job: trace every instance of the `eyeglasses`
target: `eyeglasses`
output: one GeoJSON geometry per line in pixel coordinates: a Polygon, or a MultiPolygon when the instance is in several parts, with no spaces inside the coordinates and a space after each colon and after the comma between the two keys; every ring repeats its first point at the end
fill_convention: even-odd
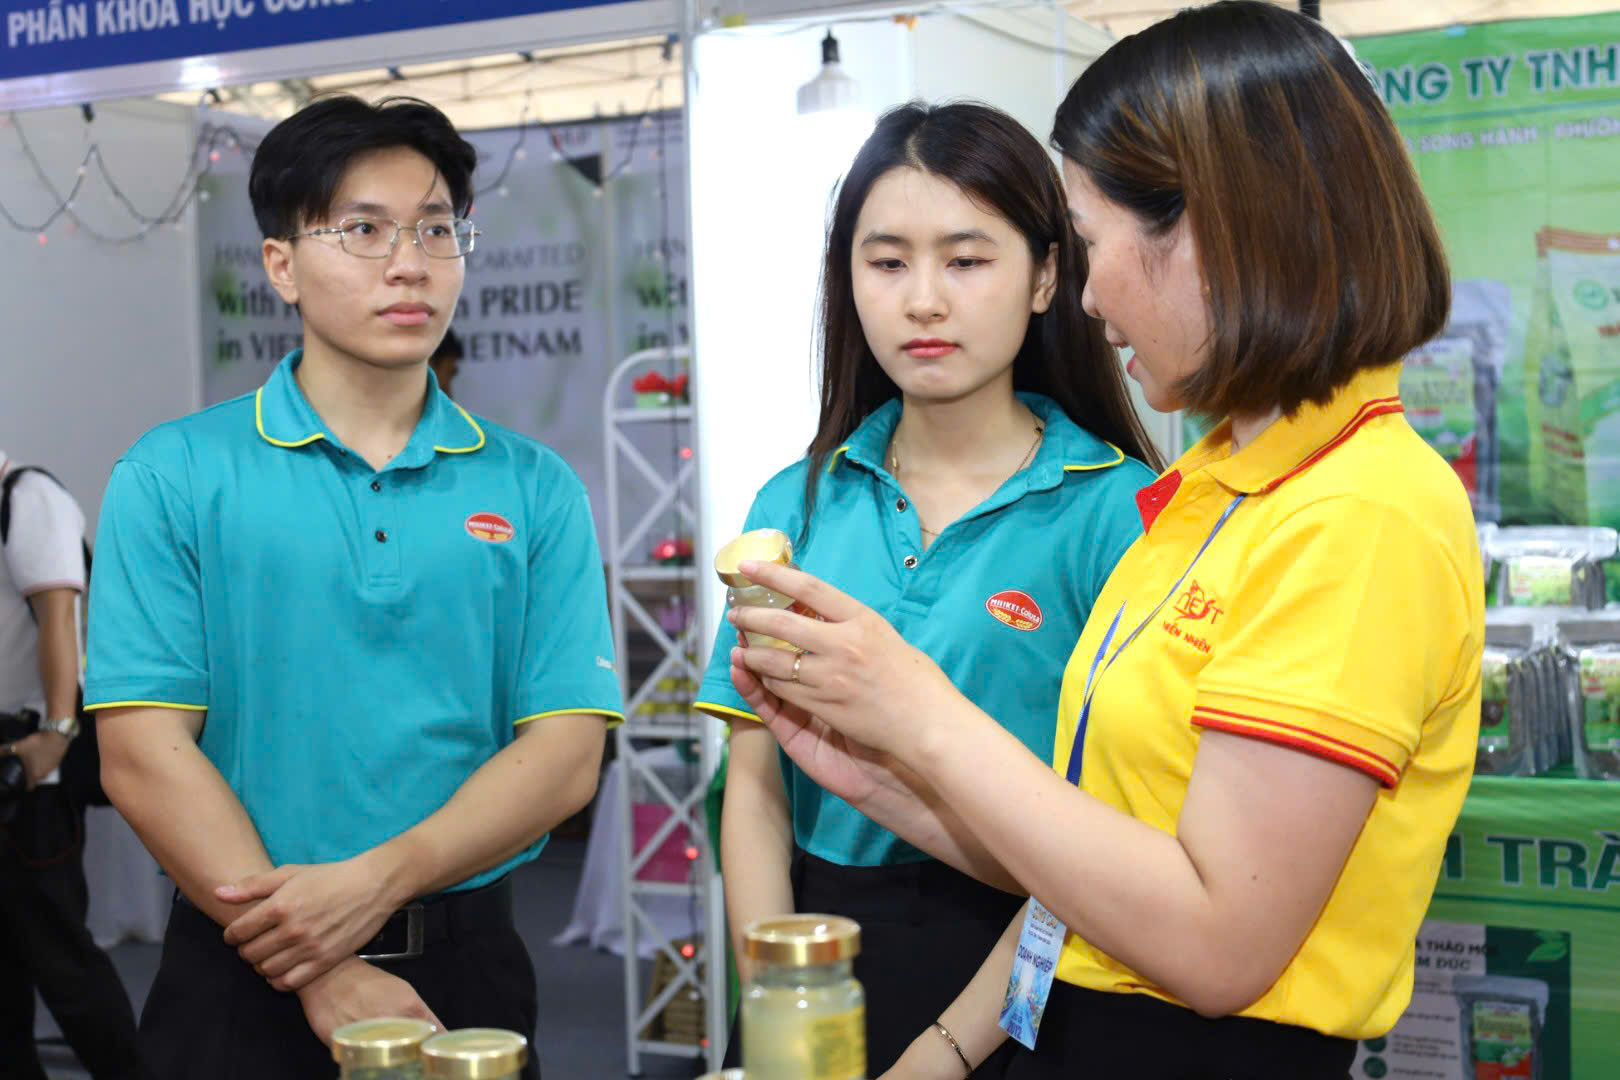
{"type": "Polygon", "coordinates": [[[393,254],[402,231],[412,231],[415,235],[415,243],[427,257],[443,259],[459,258],[473,251],[476,237],[481,234],[468,219],[442,217],[426,218],[409,227],[390,219],[356,218],[343,218],[337,225],[294,234],[288,238],[336,234],[343,250],[354,256],[369,259],[385,259],[393,254]]]}

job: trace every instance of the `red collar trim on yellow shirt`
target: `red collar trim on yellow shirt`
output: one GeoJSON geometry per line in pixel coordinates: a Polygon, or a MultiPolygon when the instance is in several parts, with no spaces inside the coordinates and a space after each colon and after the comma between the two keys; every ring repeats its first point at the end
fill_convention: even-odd
{"type": "Polygon", "coordinates": [[[1371,400],[1363,405],[1353,418],[1327,443],[1320,447],[1297,466],[1259,489],[1259,493],[1267,493],[1275,489],[1288,480],[1302,473],[1345,442],[1369,421],[1379,416],[1403,413],[1405,408],[1398,397],[1371,400]]]}
{"type": "Polygon", "coordinates": [[[1231,437],[1230,422],[1224,422],[1182,456],[1159,480],[1136,493],[1137,504],[1145,530],[1150,530],[1160,513],[1173,500],[1185,477],[1204,470],[1227,488],[1247,494],[1268,494],[1316,464],[1375,418],[1405,412],[1397,393],[1398,369],[1372,369],[1359,374],[1328,406],[1304,406],[1296,416],[1281,419],[1239,454],[1230,453],[1231,437]]]}

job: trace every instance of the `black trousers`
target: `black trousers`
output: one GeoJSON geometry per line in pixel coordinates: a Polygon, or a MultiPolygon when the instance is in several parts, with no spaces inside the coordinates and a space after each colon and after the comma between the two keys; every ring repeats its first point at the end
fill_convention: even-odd
{"type": "MultiPolygon", "coordinates": [[[[877,1077],[889,1069],[918,1035],[926,1032],[971,980],[1022,905],[1024,899],[987,886],[938,861],[876,867],[847,867],[795,850],[791,872],[796,911],[848,916],[861,924],[861,950],[853,969],[865,992],[867,1029],[867,1076],[877,1077]]],[[[1013,1052],[1004,1046],[973,1072],[974,1080],[1001,1080],[1013,1052]]],[[[726,1057],[728,1065],[740,1063],[740,1044],[735,1026],[726,1057]]]]}
{"type": "MultiPolygon", "coordinates": [[[[296,994],[276,991],[223,942],[221,928],[188,901],[177,897],[169,918],[160,965],[140,1021],[141,1047],[150,1066],[162,1080],[314,1080],[338,1076],[330,1052],[312,1033],[296,994]]],[[[407,981],[448,1028],[493,1027],[519,1032],[531,1040],[531,1056],[523,1074],[524,1080],[540,1080],[538,1059],[533,1046],[537,1021],[537,990],[533,964],[511,918],[509,878],[485,888],[502,891],[506,899],[506,918],[455,918],[453,906],[442,940],[428,939],[420,958],[372,961],[379,967],[407,981]]]]}
{"type": "Polygon", "coordinates": [[[22,795],[15,818],[0,831],[0,1076],[20,1080],[46,1080],[34,1043],[36,988],[83,1066],[98,1080],[131,1080],[148,1076],[139,1068],[134,1014],[125,990],[108,955],[96,945],[87,928],[88,892],[82,863],[83,807],[74,804],[60,786],[52,783],[22,795]]]}
{"type": "Polygon", "coordinates": [[[1354,1041],[1327,1036],[1301,1027],[1242,1017],[1206,1019],[1188,1009],[1146,995],[1092,991],[1055,980],[1033,1053],[1019,1046],[1006,1080],[1078,1080],[1085,1077],[1119,1076],[1139,1080],[1347,1080],[1356,1050],[1354,1041]]]}

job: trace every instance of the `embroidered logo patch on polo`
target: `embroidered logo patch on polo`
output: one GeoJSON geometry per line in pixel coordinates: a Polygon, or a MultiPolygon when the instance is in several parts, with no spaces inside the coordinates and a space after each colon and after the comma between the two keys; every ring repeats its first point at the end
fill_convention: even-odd
{"type": "Polygon", "coordinates": [[[1177,597],[1173,607],[1178,617],[1177,621],[1188,619],[1198,621],[1206,619],[1213,625],[1224,612],[1211,596],[1206,593],[1196,581],[1192,581],[1184,592],[1177,597]]]}
{"type": "Polygon", "coordinates": [[[1035,600],[1026,593],[1018,590],[1005,590],[992,595],[986,602],[986,610],[995,618],[1002,623],[1015,629],[1028,632],[1034,631],[1041,625],[1043,618],[1041,610],[1035,600]]]}
{"type": "Polygon", "coordinates": [[[481,512],[469,516],[465,522],[465,529],[473,537],[490,543],[502,543],[511,539],[515,533],[513,525],[500,515],[488,512],[481,512]]]}

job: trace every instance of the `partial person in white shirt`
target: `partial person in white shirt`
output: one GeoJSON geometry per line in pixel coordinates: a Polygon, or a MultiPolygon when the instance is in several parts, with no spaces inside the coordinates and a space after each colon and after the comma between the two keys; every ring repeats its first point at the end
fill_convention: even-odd
{"type": "Polygon", "coordinates": [[[63,764],[78,732],[82,599],[86,586],[85,517],[74,498],[45,472],[18,465],[0,451],[0,488],[4,501],[3,557],[0,561],[0,1074],[19,1080],[46,1080],[34,1038],[36,989],[72,1048],[95,1080],[146,1077],[138,1060],[134,1016],[127,994],[109,957],[96,945],[87,928],[88,891],[82,863],[84,806],[80,797],[60,782],[63,764]]]}

